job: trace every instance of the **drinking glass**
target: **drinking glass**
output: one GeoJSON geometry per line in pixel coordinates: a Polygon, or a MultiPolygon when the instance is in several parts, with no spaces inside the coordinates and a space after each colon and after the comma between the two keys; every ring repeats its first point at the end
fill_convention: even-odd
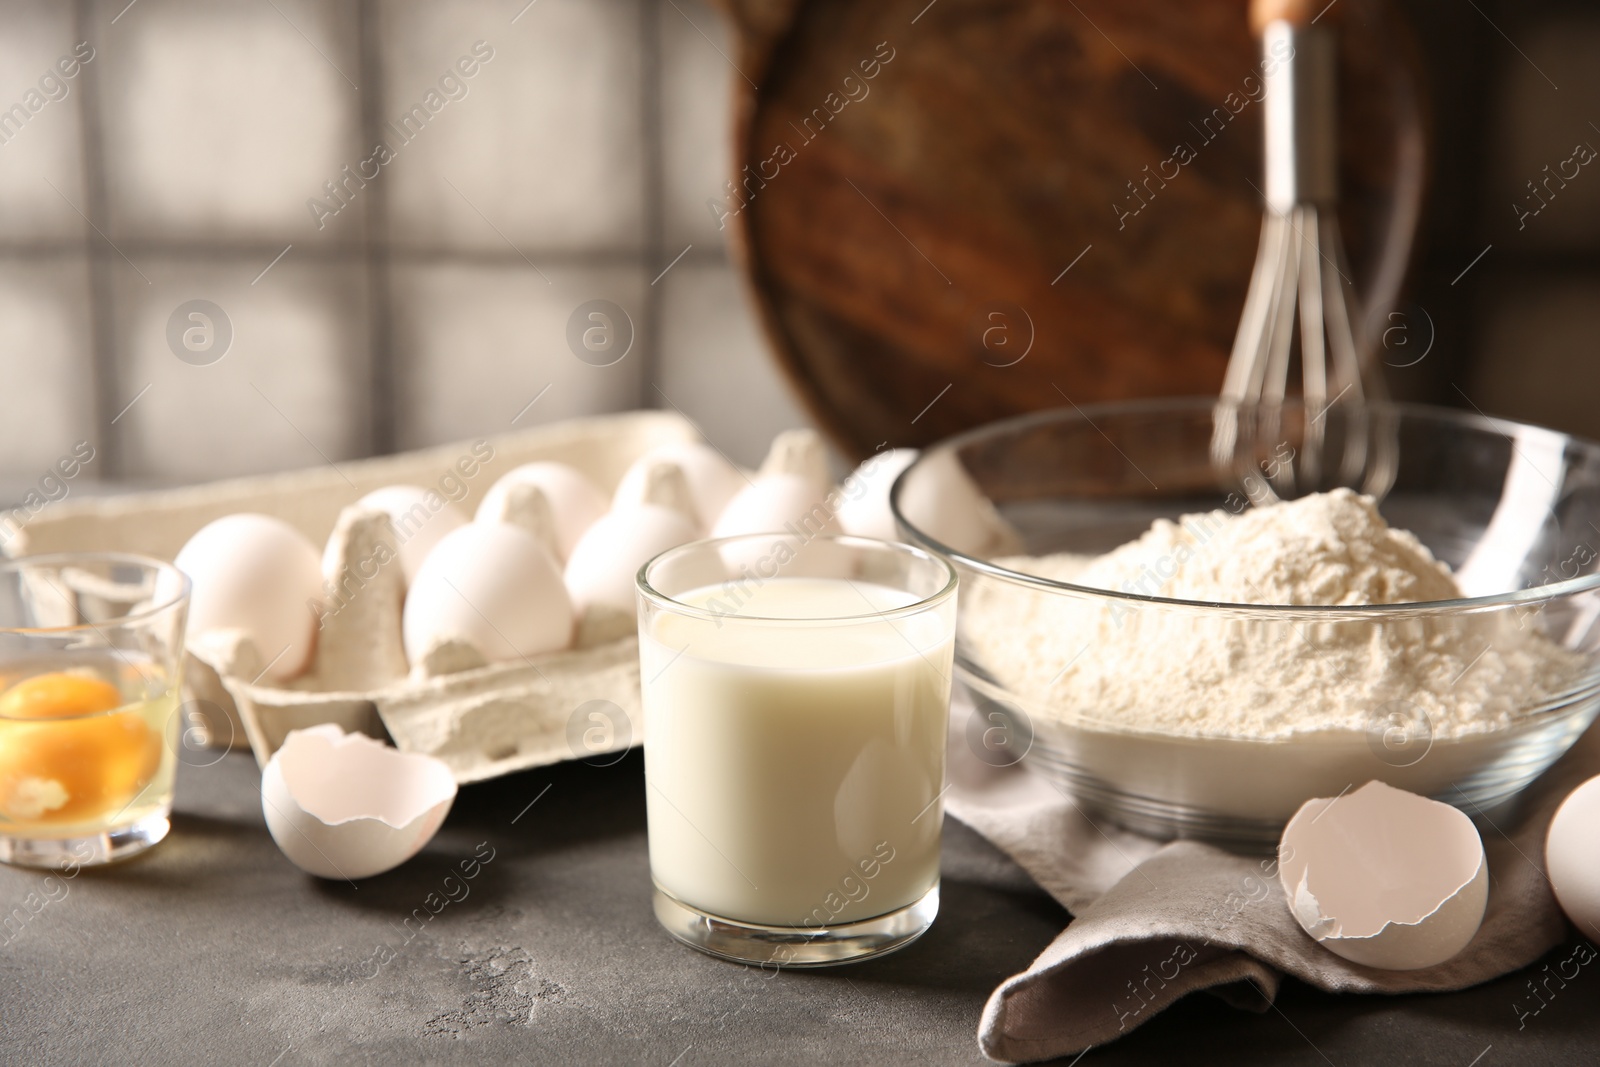
{"type": "Polygon", "coordinates": [[[956,612],[956,576],[944,560],[914,547],[862,538],[762,534],[697,542],[670,550],[641,568],[638,585],[649,839],[656,916],[671,934],[697,948],[728,959],[782,966],[820,966],[879,955],[907,944],[928,928],[937,912],[942,799],[956,612]]]}
{"type": "Polygon", "coordinates": [[[48,868],[102,864],[130,857],[161,841],[168,833],[178,737],[183,639],[189,593],[189,580],[169,564],[134,555],[111,553],[70,553],[25,558],[0,564],[0,862],[48,868]]]}

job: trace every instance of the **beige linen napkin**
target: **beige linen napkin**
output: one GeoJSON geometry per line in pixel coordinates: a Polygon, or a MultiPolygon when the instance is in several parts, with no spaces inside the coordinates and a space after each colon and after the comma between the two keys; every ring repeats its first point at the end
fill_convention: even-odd
{"type": "MultiPolygon", "coordinates": [[[[1483,925],[1465,951],[1440,966],[1413,972],[1387,972],[1353,964],[1324,949],[1300,928],[1288,910],[1271,857],[1241,856],[1195,842],[1161,843],[1114,827],[1102,817],[1081,810],[1068,794],[1020,767],[992,768],[977,759],[959,728],[952,731],[948,811],[1004,850],[1075,917],[1026,971],[1007,980],[991,995],[979,1026],[979,1046],[988,1057],[1007,1063],[1067,1056],[1127,1033],[1188,992],[1206,990],[1237,1006],[1268,1010],[1285,973],[1327,991],[1381,993],[1455,990],[1476,984],[1528,965],[1565,939],[1568,929],[1544,875],[1544,836],[1554,810],[1574,787],[1600,772],[1600,729],[1592,730],[1525,794],[1515,822],[1478,820],[1490,867],[1490,893],[1483,925]]],[[[958,727],[971,708],[957,703],[953,723],[958,727]]],[[[1582,933],[1600,941],[1599,929],[1582,933]]]]}

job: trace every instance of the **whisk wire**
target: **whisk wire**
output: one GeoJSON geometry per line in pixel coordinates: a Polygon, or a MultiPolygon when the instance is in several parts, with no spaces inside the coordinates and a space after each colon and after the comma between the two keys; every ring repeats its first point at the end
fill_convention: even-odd
{"type": "Polygon", "coordinates": [[[1257,502],[1323,487],[1326,466],[1337,470],[1338,481],[1381,496],[1393,485],[1397,445],[1367,405],[1384,397],[1380,373],[1370,358],[1370,346],[1354,325],[1358,310],[1337,221],[1336,55],[1332,30],[1278,14],[1262,28],[1264,54],[1288,56],[1267,76],[1265,107],[1265,211],[1257,256],[1214,421],[1212,460],[1219,477],[1233,484],[1243,483],[1257,502]],[[1284,425],[1293,385],[1299,385],[1298,425],[1284,425]],[[1348,415],[1331,428],[1329,414],[1335,405],[1348,415]],[[1298,446],[1286,459],[1283,445],[1298,446]],[[1337,463],[1326,461],[1337,448],[1337,463]]]}
{"type": "Polygon", "coordinates": [[[1325,421],[1321,416],[1328,404],[1327,320],[1324,311],[1322,286],[1326,278],[1320,258],[1323,254],[1317,210],[1313,207],[1301,205],[1295,209],[1294,224],[1302,236],[1301,255],[1300,298],[1303,412],[1304,420],[1301,463],[1305,481],[1313,486],[1319,483],[1325,421]]]}

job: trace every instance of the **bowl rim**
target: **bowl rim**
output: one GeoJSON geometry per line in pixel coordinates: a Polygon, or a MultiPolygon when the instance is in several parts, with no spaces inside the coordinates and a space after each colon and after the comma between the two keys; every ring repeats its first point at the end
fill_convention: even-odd
{"type": "MultiPolygon", "coordinates": [[[[1508,607],[1540,606],[1600,588],[1600,573],[1484,596],[1370,605],[1291,605],[1188,600],[1063,582],[1007,568],[950,547],[917,527],[901,513],[900,498],[908,476],[936,452],[953,451],[974,442],[1052,422],[1078,421],[1098,430],[1093,415],[1117,416],[1214,409],[1220,406],[1244,407],[1216,397],[1183,396],[1114,401],[1057,407],[996,420],[949,437],[927,447],[896,477],[889,494],[891,514],[910,541],[981,575],[1018,585],[1072,596],[1188,610],[1210,610],[1255,617],[1328,621],[1390,619],[1480,612],[1508,607]]],[[[1515,431],[1555,435],[1566,446],[1575,444],[1592,452],[1600,463],[1600,443],[1529,423],[1434,405],[1385,401],[1362,404],[1361,409],[1496,432],[1516,446],[1515,431]]],[[[1293,409],[1300,402],[1293,398],[1284,405],[1293,409]]]]}

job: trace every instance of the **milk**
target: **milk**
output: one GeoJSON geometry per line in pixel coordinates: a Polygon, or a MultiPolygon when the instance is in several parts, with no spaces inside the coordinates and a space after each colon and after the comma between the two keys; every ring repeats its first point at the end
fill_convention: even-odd
{"type": "MultiPolygon", "coordinates": [[[[948,709],[953,652],[955,598],[922,612],[886,618],[816,621],[908,606],[918,599],[910,593],[860,581],[799,577],[770,579],[737,602],[737,614],[706,618],[661,613],[641,629],[641,655],[651,869],[659,888],[680,901],[718,917],[772,926],[834,926],[883,915],[917,901],[937,883],[948,709]],[[771,616],[785,621],[752,622],[751,616],[771,616]]],[[[674,596],[677,602],[718,611],[733,610],[724,586],[674,596]]]]}

